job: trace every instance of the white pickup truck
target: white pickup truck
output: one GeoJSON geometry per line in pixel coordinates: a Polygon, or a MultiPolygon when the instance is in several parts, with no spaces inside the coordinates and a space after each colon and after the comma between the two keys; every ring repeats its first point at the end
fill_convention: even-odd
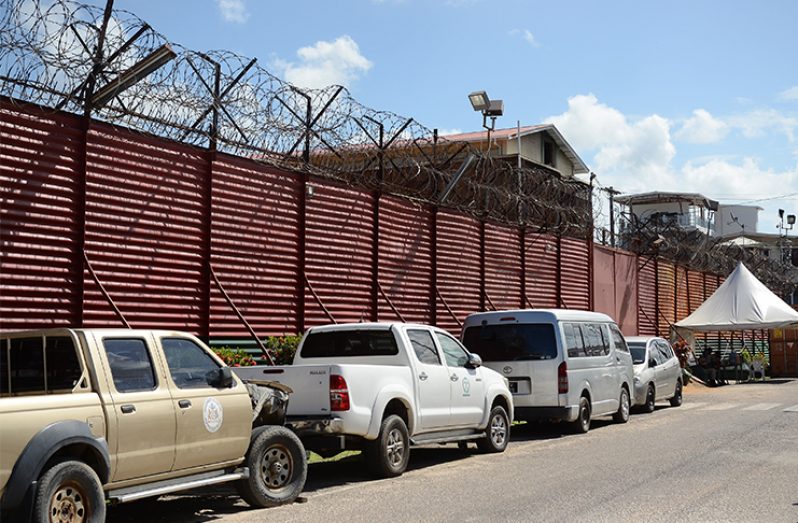
{"type": "Polygon", "coordinates": [[[363,449],[369,467],[380,477],[400,476],[407,467],[410,445],[455,442],[465,444],[473,439],[483,452],[502,452],[507,447],[513,410],[512,396],[505,379],[499,374],[482,366],[479,356],[468,352],[457,340],[445,331],[431,326],[399,323],[360,323],[312,327],[301,340],[292,366],[235,368],[234,372],[243,379],[266,379],[288,385],[293,391],[287,412],[286,425],[297,433],[307,448],[323,455],[332,455],[346,449],[363,449]]]}

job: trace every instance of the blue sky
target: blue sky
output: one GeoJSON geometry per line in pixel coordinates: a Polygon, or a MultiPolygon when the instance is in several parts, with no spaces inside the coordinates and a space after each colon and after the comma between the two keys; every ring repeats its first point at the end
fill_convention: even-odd
{"type": "Polygon", "coordinates": [[[695,191],[727,203],[753,202],[763,206],[758,230],[776,233],[776,208],[798,213],[798,51],[798,2],[779,0],[762,3],[738,1],[571,1],[567,2],[460,0],[267,1],[263,0],[115,0],[115,7],[135,13],[172,41],[196,50],[226,49],[253,58],[277,75],[300,85],[345,84],[362,104],[412,117],[428,127],[449,131],[478,130],[482,119],[470,109],[466,94],[479,88],[505,101],[505,114],[496,127],[554,122],[602,183],[628,193],[656,190],[695,191]]]}

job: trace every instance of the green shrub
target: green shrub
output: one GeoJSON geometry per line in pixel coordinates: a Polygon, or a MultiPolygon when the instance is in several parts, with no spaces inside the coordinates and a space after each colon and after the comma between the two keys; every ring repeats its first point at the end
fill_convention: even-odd
{"type": "Polygon", "coordinates": [[[286,335],[284,336],[274,336],[268,337],[265,341],[265,345],[270,351],[276,365],[291,365],[299,343],[302,337],[301,335],[286,335]]]}
{"type": "Polygon", "coordinates": [[[222,347],[213,349],[216,354],[223,360],[225,364],[231,367],[253,366],[259,363],[251,356],[251,355],[242,349],[226,347],[222,347]]]}

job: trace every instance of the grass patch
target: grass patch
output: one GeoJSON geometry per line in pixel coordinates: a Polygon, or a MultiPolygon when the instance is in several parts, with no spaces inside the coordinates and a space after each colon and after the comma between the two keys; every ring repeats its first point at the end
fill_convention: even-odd
{"type": "Polygon", "coordinates": [[[308,464],[336,462],[349,458],[355,457],[360,455],[362,451],[353,450],[348,451],[343,451],[329,458],[325,458],[313,452],[309,452],[308,464]]]}

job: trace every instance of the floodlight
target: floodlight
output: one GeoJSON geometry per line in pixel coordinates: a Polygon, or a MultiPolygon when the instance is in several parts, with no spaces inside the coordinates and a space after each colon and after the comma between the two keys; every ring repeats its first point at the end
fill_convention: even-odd
{"type": "Polygon", "coordinates": [[[491,103],[489,97],[485,91],[476,91],[469,94],[469,99],[474,110],[477,111],[485,111],[489,109],[491,103]]]}
{"type": "Polygon", "coordinates": [[[164,44],[110,82],[95,92],[91,99],[92,107],[100,107],[122,92],[164,65],[176,57],[176,53],[174,52],[169,44],[164,44]]]}
{"type": "Polygon", "coordinates": [[[795,224],[796,220],[796,215],[792,215],[792,214],[787,216],[787,224],[791,226],[795,224]]]}
{"type": "Polygon", "coordinates": [[[490,100],[489,106],[484,112],[485,116],[494,117],[503,116],[503,109],[504,105],[502,100],[490,100]]]}
{"type": "Polygon", "coordinates": [[[784,215],[784,210],[782,209],[778,209],[778,214],[780,219],[783,219],[784,215]]]}

